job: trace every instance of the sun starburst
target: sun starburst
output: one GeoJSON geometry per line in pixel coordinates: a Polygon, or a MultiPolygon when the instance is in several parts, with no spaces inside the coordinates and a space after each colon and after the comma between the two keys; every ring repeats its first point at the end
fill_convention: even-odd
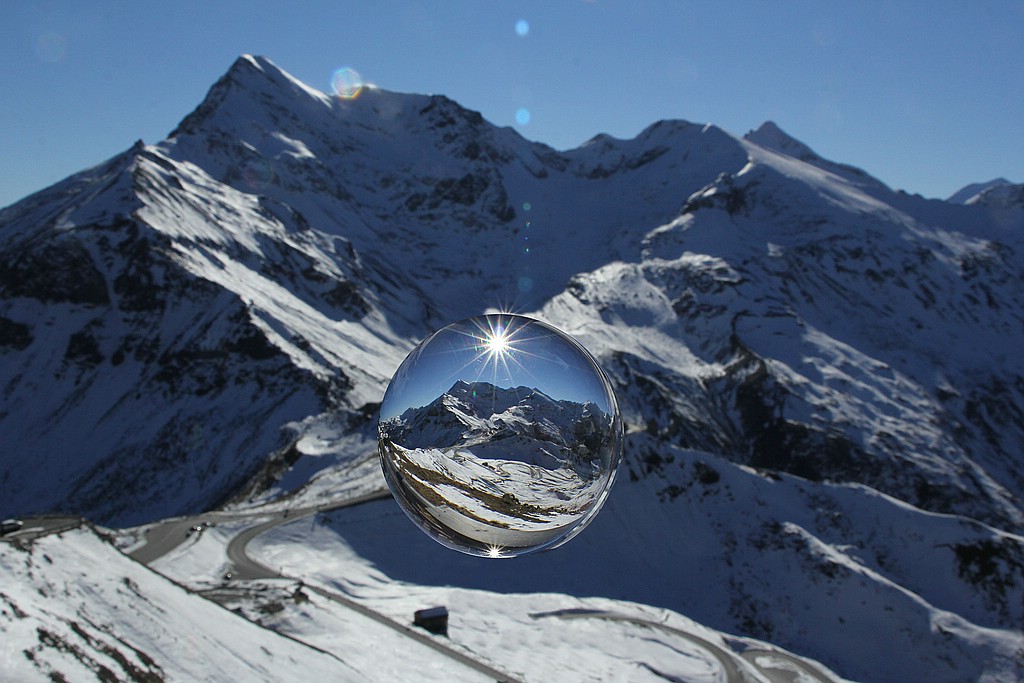
{"type": "Polygon", "coordinates": [[[500,356],[511,352],[511,343],[506,329],[499,327],[497,329],[486,334],[484,340],[484,347],[489,354],[493,356],[500,356]]]}

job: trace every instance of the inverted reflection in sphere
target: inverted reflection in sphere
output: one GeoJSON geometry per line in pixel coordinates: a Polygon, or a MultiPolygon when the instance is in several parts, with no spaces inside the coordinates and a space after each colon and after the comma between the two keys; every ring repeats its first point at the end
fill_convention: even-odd
{"type": "Polygon", "coordinates": [[[431,335],[412,351],[395,373],[382,402],[379,426],[379,452],[386,481],[403,510],[425,533],[449,548],[484,557],[507,557],[557,547],[579,533],[598,513],[610,489],[621,452],[622,425],[612,387],[592,356],[569,336],[544,323],[518,315],[492,314],[470,318],[447,326],[431,335]]]}

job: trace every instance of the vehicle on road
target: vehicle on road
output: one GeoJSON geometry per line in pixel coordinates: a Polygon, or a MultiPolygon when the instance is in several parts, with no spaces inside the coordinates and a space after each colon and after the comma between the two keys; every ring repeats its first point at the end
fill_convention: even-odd
{"type": "Polygon", "coordinates": [[[7,519],[0,522],[0,535],[6,535],[20,530],[23,526],[23,521],[16,519],[7,519]]]}

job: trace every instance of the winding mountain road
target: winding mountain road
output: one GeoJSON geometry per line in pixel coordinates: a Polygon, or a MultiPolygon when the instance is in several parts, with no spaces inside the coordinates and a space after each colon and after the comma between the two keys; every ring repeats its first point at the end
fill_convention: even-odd
{"type": "Polygon", "coordinates": [[[60,515],[43,515],[24,519],[24,524],[20,529],[1,535],[0,539],[7,540],[31,540],[38,537],[71,529],[79,526],[86,521],[80,516],[60,515]]]}
{"type": "MultiPolygon", "coordinates": [[[[209,523],[221,523],[266,518],[265,522],[245,529],[228,544],[228,556],[239,570],[257,573],[271,571],[251,561],[244,553],[244,546],[254,537],[277,526],[316,514],[390,497],[388,490],[378,490],[367,494],[329,503],[297,509],[267,512],[256,510],[233,512],[214,511],[191,517],[169,519],[155,524],[146,530],[143,543],[127,554],[135,560],[148,565],[176,548],[188,538],[190,529],[209,523]]],[[[277,573],[264,574],[244,578],[262,578],[277,577],[277,573]]]]}
{"type": "MultiPolygon", "coordinates": [[[[148,564],[174,549],[188,537],[190,528],[208,522],[222,522],[252,519],[262,520],[238,533],[229,542],[225,552],[231,564],[232,580],[251,580],[281,578],[302,581],[301,577],[289,576],[264,565],[247,554],[247,546],[254,538],[275,528],[316,514],[390,497],[390,491],[379,490],[337,502],[293,510],[239,513],[215,512],[194,517],[166,521],[150,528],[145,535],[145,543],[128,554],[137,560],[148,564]]],[[[388,617],[342,595],[303,581],[305,588],[426,646],[482,674],[489,679],[503,683],[519,683],[517,678],[484,663],[426,633],[397,622],[388,617]]]]}
{"type": "MultiPolygon", "coordinates": [[[[736,654],[692,633],[655,620],[604,610],[578,609],[565,609],[549,612],[530,614],[534,618],[555,617],[565,619],[589,618],[631,623],[655,628],[686,639],[702,648],[718,661],[726,678],[729,683],[743,683],[749,680],[735,662],[736,654]]],[[[738,656],[753,666],[772,683],[793,683],[793,681],[818,681],[822,683],[832,683],[835,679],[824,674],[805,660],[779,651],[755,648],[742,651],[738,656]],[[771,666],[772,661],[780,662],[783,666],[771,666]]]]}
{"type": "Polygon", "coordinates": [[[752,664],[773,683],[793,683],[797,681],[820,681],[824,683],[830,683],[836,679],[826,675],[808,661],[786,653],[773,650],[751,649],[740,653],[740,657],[752,664]],[[779,662],[782,666],[772,666],[772,662],[779,662]]]}
{"type": "MultiPolygon", "coordinates": [[[[378,490],[341,501],[292,510],[271,511],[211,512],[199,516],[166,520],[150,527],[144,535],[144,543],[129,553],[132,558],[147,565],[184,543],[193,528],[209,523],[257,521],[238,533],[229,542],[225,552],[231,564],[232,579],[251,580],[282,578],[301,581],[301,577],[288,576],[262,564],[247,554],[247,546],[254,538],[275,528],[316,514],[386,498],[392,495],[386,490],[378,490]]],[[[653,619],[604,610],[568,609],[531,614],[532,618],[599,619],[632,623],[658,629],[690,641],[704,650],[717,661],[728,683],[746,683],[749,679],[737,662],[737,657],[748,663],[772,683],[787,683],[810,680],[831,683],[836,680],[808,661],[781,651],[758,648],[751,648],[739,653],[732,652],[694,634],[653,619]]],[[[516,683],[518,679],[488,665],[428,634],[400,623],[345,596],[303,581],[305,588],[426,646],[496,681],[516,683]]],[[[5,536],[4,540],[31,539],[73,528],[83,523],[80,517],[52,516],[28,519],[23,529],[5,536]]]]}

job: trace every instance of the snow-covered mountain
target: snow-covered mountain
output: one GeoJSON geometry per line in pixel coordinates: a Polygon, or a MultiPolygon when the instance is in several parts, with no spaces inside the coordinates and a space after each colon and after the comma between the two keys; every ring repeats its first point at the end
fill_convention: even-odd
{"type": "Polygon", "coordinates": [[[478,456],[487,457],[499,453],[504,457],[518,458],[516,447],[502,448],[501,443],[524,440],[546,445],[546,450],[556,454],[562,452],[573,455],[582,445],[589,454],[599,451],[601,435],[610,429],[611,418],[603,413],[596,404],[551,398],[538,389],[527,387],[502,388],[484,381],[468,382],[458,380],[452,387],[428,405],[408,409],[399,416],[381,425],[391,441],[407,448],[471,448],[478,456]],[[598,443],[587,443],[596,437],[598,443]]]}
{"type": "MultiPolygon", "coordinates": [[[[498,128],[446,98],[368,89],[356,100],[338,100],[305,86],[264,58],[242,57],[166,140],[132,149],[0,211],[0,484],[0,516],[69,509],[110,525],[138,524],[213,506],[321,496],[343,485],[339,465],[375,452],[376,405],[407,350],[442,324],[499,307],[528,313],[571,333],[599,359],[615,385],[627,429],[623,470],[604,510],[587,531],[556,552],[483,567],[472,557],[430,561],[441,550],[423,546],[390,501],[335,515],[320,530],[391,577],[426,585],[454,581],[471,588],[606,596],[674,610],[720,631],[769,640],[859,680],[1012,680],[1019,672],[1024,596],[1024,207],[1015,185],[990,188],[963,204],[897,193],[859,169],[823,159],[770,122],[742,139],[711,125],[659,121],[630,141],[601,136],[563,153],[498,128]]],[[[302,553],[283,536],[266,551],[282,558],[302,553]]]]}
{"type": "Polygon", "coordinates": [[[953,203],[966,204],[970,203],[982,194],[992,189],[1013,185],[1009,180],[1000,177],[987,182],[976,183],[972,183],[962,188],[947,198],[947,201],[953,203]]]}

